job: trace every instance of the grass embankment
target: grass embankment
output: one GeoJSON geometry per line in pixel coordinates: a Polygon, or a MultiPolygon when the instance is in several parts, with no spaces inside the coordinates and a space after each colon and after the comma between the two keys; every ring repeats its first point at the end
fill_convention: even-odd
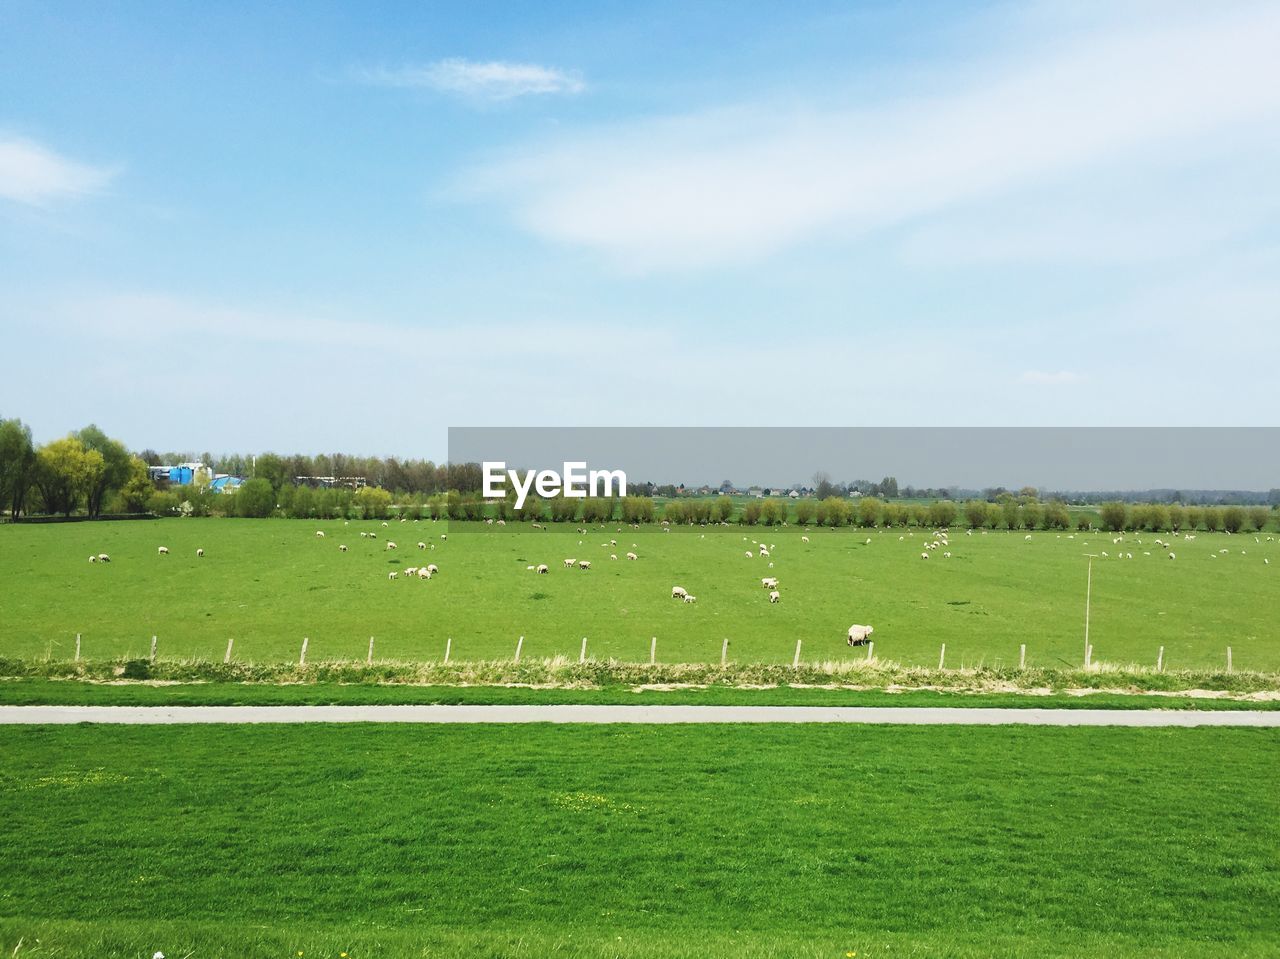
{"type": "Polygon", "coordinates": [[[4,894],[0,899],[0,949],[22,956],[182,956],[217,957],[566,956],[1036,956],[1274,956],[1280,949],[1280,734],[1276,731],[849,727],[323,727],[31,727],[5,731],[0,789],[0,838],[6,851],[4,894]]]}

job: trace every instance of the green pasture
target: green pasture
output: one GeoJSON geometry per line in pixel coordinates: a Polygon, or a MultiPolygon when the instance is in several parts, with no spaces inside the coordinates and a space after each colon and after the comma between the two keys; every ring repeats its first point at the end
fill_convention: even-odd
{"type": "Polygon", "coordinates": [[[1280,788],[1280,738],[1274,730],[831,727],[321,726],[308,727],[27,727],[7,729],[0,748],[0,840],[6,852],[4,892],[0,897],[0,951],[20,957],[286,957],[781,956],[1262,957],[1280,952],[1280,788]]]}
{"type": "Polygon", "coordinates": [[[372,635],[378,659],[439,660],[450,637],[454,660],[511,658],[522,635],[524,657],[578,656],[585,635],[590,657],[646,661],[655,635],[660,662],[718,662],[725,637],[732,661],[790,662],[799,639],[805,660],[839,660],[867,655],[843,642],[850,623],[872,624],[877,658],[935,667],[945,642],[947,665],[1016,664],[1021,643],[1035,666],[1078,666],[1082,659],[1087,562],[1093,554],[1091,634],[1095,662],[1153,665],[1161,645],[1170,668],[1222,668],[1231,645],[1236,669],[1280,670],[1280,545],[1271,534],[1199,534],[1193,542],[1165,533],[1176,559],[1149,534],[1128,534],[1118,546],[1107,533],[952,532],[949,544],[921,558],[927,531],[740,527],[609,526],[578,534],[579,527],[416,522],[172,519],[163,521],[0,526],[0,656],[70,658],[79,632],[85,657],[146,656],[154,634],[162,657],[222,658],[231,637],[236,658],[266,661],[297,659],[303,637],[309,637],[309,659],[364,658],[372,635]],[[387,576],[430,561],[441,568],[431,581],[387,576]],[[778,577],[782,601],[772,606],[759,580],[778,577]],[[673,584],[699,597],[695,605],[671,600],[673,584]],[[563,568],[566,557],[592,562],[590,571],[563,568]],[[769,559],[759,558],[757,540],[775,546],[769,559]],[[550,574],[536,575],[525,567],[545,563],[550,574]],[[112,556],[109,564],[87,562],[99,552],[112,556]]]}

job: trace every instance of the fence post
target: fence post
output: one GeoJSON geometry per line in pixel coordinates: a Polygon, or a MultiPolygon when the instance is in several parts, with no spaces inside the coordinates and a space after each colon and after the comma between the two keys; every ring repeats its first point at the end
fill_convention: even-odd
{"type": "Polygon", "coordinates": [[[450,659],[452,639],[448,636],[447,640],[443,663],[447,664],[450,659]]]}
{"type": "Polygon", "coordinates": [[[581,641],[580,656],[579,662],[581,663],[585,662],[587,643],[587,637],[584,636],[581,641]]]}
{"type": "Polygon", "coordinates": [[[800,660],[802,640],[798,639],[796,644],[795,653],[793,659],[793,668],[798,668],[800,660]]]}
{"type": "Polygon", "coordinates": [[[867,654],[866,658],[869,663],[873,659],[874,641],[869,641],[868,643],[867,654]]]}
{"type": "Polygon", "coordinates": [[[224,656],[224,664],[229,663],[231,659],[234,639],[233,637],[229,638],[224,656]]]}
{"type": "Polygon", "coordinates": [[[1227,648],[1227,672],[1229,673],[1233,671],[1232,654],[1232,649],[1229,645],[1227,648]]]}
{"type": "Polygon", "coordinates": [[[729,642],[728,638],[724,638],[722,645],[721,662],[722,667],[727,664],[727,653],[729,642]]]}
{"type": "Polygon", "coordinates": [[[301,648],[299,663],[300,666],[305,666],[307,649],[309,642],[309,637],[304,637],[301,648]]]}
{"type": "Polygon", "coordinates": [[[374,648],[374,637],[370,635],[367,654],[367,664],[372,664],[374,648]]]}
{"type": "Polygon", "coordinates": [[[1086,647],[1085,666],[1086,669],[1091,668],[1092,664],[1093,646],[1094,645],[1090,644],[1086,647]]]}
{"type": "Polygon", "coordinates": [[[1020,656],[1019,669],[1021,670],[1025,669],[1026,649],[1026,644],[1020,644],[1020,656]]]}
{"type": "Polygon", "coordinates": [[[520,661],[524,636],[519,636],[514,656],[514,662],[518,664],[520,661]]]}
{"type": "Polygon", "coordinates": [[[944,642],[941,646],[939,662],[939,670],[945,669],[945,653],[946,645],[944,642]]]}
{"type": "Polygon", "coordinates": [[[79,661],[81,658],[81,634],[77,633],[76,635],[75,656],[75,661],[79,661]]]}
{"type": "Polygon", "coordinates": [[[656,645],[657,639],[656,636],[651,638],[650,661],[650,665],[656,664],[656,645]]]}
{"type": "Polygon", "coordinates": [[[1158,672],[1162,672],[1163,668],[1164,646],[1160,646],[1158,654],[1157,665],[1156,667],[1158,672]]]}
{"type": "Polygon", "coordinates": [[[157,655],[157,636],[153,635],[151,642],[150,653],[150,662],[154,665],[157,655]]]}

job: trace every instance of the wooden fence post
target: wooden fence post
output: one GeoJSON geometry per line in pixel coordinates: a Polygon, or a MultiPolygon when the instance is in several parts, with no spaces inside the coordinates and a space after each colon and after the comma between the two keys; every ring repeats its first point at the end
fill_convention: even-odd
{"type": "Polygon", "coordinates": [[[224,664],[229,663],[231,659],[234,640],[234,637],[229,638],[224,656],[224,664]]]}
{"type": "Polygon", "coordinates": [[[76,635],[75,656],[75,661],[79,661],[81,658],[81,634],[77,633],[76,635]]]}
{"type": "Polygon", "coordinates": [[[450,660],[452,639],[448,636],[447,640],[443,663],[447,664],[450,660]]]}
{"type": "Polygon", "coordinates": [[[1020,670],[1025,669],[1026,651],[1026,644],[1020,644],[1020,657],[1019,668],[1020,670]]]}
{"type": "Polygon", "coordinates": [[[1163,670],[1164,646],[1160,646],[1159,649],[1157,663],[1156,667],[1158,672],[1162,672],[1163,670]]]}
{"type": "Polygon", "coordinates": [[[650,665],[656,664],[656,646],[657,638],[655,636],[651,638],[650,661],[650,665]]]}
{"type": "Polygon", "coordinates": [[[728,638],[725,638],[722,643],[721,666],[726,665],[727,659],[727,652],[729,644],[728,638]]]}
{"type": "Polygon", "coordinates": [[[519,636],[514,656],[514,662],[518,664],[520,661],[524,636],[519,636]]]}
{"type": "Polygon", "coordinates": [[[585,662],[587,645],[587,637],[584,636],[581,641],[580,656],[579,662],[581,663],[585,662]]]}
{"type": "Polygon", "coordinates": [[[300,666],[305,666],[307,649],[309,642],[309,637],[304,637],[301,648],[299,663],[300,666]]]}
{"type": "Polygon", "coordinates": [[[150,662],[154,665],[157,655],[157,636],[153,635],[151,642],[150,653],[150,662]]]}
{"type": "Polygon", "coordinates": [[[372,664],[374,648],[374,637],[370,635],[367,654],[367,664],[372,664]]]}
{"type": "Polygon", "coordinates": [[[946,645],[944,642],[941,646],[939,664],[939,670],[945,669],[945,653],[946,645]]]}
{"type": "Polygon", "coordinates": [[[874,641],[869,641],[868,643],[866,660],[869,662],[873,659],[874,641]]]}
{"type": "Polygon", "coordinates": [[[1233,671],[1232,653],[1232,649],[1229,645],[1227,648],[1227,672],[1229,673],[1233,671]]]}
{"type": "Polygon", "coordinates": [[[796,645],[793,661],[793,668],[798,668],[800,660],[802,640],[798,639],[796,645]]]}

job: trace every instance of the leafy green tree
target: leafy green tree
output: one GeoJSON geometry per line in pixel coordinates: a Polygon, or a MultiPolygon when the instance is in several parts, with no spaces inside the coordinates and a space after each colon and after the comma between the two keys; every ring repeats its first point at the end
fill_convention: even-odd
{"type": "Polygon", "coordinates": [[[733,515],[735,510],[735,506],[731,497],[724,495],[716,497],[714,514],[717,521],[723,523],[729,522],[733,515]]]}
{"type": "Polygon", "coordinates": [[[946,528],[954,524],[958,514],[958,508],[954,502],[947,499],[934,501],[929,507],[930,521],[935,527],[946,528]]]}
{"type": "Polygon", "coordinates": [[[1183,506],[1177,503],[1167,506],[1167,511],[1169,527],[1172,531],[1178,531],[1184,528],[1186,521],[1186,512],[1183,506]]]}
{"type": "Polygon", "coordinates": [[[125,513],[140,513],[146,511],[154,487],[146,463],[138,457],[130,457],[126,479],[120,488],[120,501],[125,513]]]}
{"type": "Polygon", "coordinates": [[[745,505],[740,515],[740,522],[752,526],[757,525],[760,521],[762,513],[762,501],[755,499],[751,499],[745,505]]]}
{"type": "Polygon", "coordinates": [[[242,484],[236,494],[236,511],[238,516],[250,518],[266,518],[275,510],[276,492],[269,481],[263,478],[253,478],[242,484]]]}
{"type": "Polygon", "coordinates": [[[905,526],[907,524],[909,513],[907,508],[903,504],[894,502],[885,502],[883,510],[883,524],[887,527],[905,526]]]}
{"type": "Polygon", "coordinates": [[[777,525],[784,521],[786,514],[785,507],[778,501],[772,498],[764,500],[761,506],[761,519],[764,524],[770,526],[777,525]]]}
{"type": "Polygon", "coordinates": [[[870,496],[864,496],[857,502],[857,509],[858,523],[863,527],[874,527],[882,521],[884,505],[880,499],[870,496]]]}
{"type": "Polygon", "coordinates": [[[290,518],[304,519],[312,517],[315,512],[314,494],[311,488],[306,486],[300,486],[293,489],[293,494],[286,507],[286,513],[290,518]]]}
{"type": "Polygon", "coordinates": [[[1199,507],[1189,506],[1185,508],[1185,524],[1184,528],[1193,531],[1199,529],[1203,521],[1203,510],[1199,507]]]}
{"type": "Polygon", "coordinates": [[[253,470],[255,478],[266,479],[272,487],[277,492],[287,485],[292,483],[293,479],[287,462],[277,454],[269,452],[256,457],[253,470]]]}
{"type": "Polygon", "coordinates": [[[797,524],[806,526],[812,524],[814,520],[816,509],[816,505],[813,500],[806,498],[797,501],[795,508],[795,518],[797,524]]]}
{"type": "Polygon", "coordinates": [[[973,499],[966,502],[964,509],[967,526],[971,528],[981,528],[986,524],[990,510],[988,502],[978,499],[973,499]]]}
{"type": "Polygon", "coordinates": [[[85,491],[86,509],[89,516],[94,517],[100,515],[103,503],[108,493],[120,489],[129,478],[131,455],[122,443],[109,437],[95,425],[91,424],[73,435],[82,443],[87,450],[97,451],[102,456],[103,468],[95,474],[85,491]]]}
{"type": "Polygon", "coordinates": [[[1069,511],[1065,503],[1059,499],[1055,499],[1043,506],[1043,524],[1046,529],[1054,529],[1065,530],[1071,527],[1071,519],[1069,511]]]}
{"type": "Polygon", "coordinates": [[[1243,528],[1245,524],[1246,516],[1244,509],[1237,505],[1231,505],[1226,507],[1222,512],[1222,525],[1224,530],[1233,534],[1239,533],[1243,528]]]}
{"type": "Polygon", "coordinates": [[[832,495],[822,500],[822,504],[825,508],[826,516],[826,525],[833,527],[847,525],[852,517],[852,508],[848,501],[840,496],[832,495]]]}
{"type": "Polygon", "coordinates": [[[72,436],[49,442],[37,451],[35,478],[46,512],[70,515],[90,488],[99,481],[104,468],[102,453],[95,450],[87,450],[79,440],[72,436]]]}
{"type": "Polygon", "coordinates": [[[1128,516],[1128,508],[1126,504],[1120,501],[1111,501],[1102,504],[1099,510],[1100,516],[1104,529],[1113,532],[1123,531],[1126,527],[1128,516]]]}
{"type": "Polygon", "coordinates": [[[1019,508],[1019,521],[1026,529],[1031,530],[1039,528],[1043,518],[1043,510],[1040,504],[1032,499],[1022,503],[1019,508]]]}
{"type": "Polygon", "coordinates": [[[388,517],[392,501],[392,496],[390,492],[380,487],[372,486],[365,486],[356,492],[354,500],[355,505],[361,512],[364,518],[379,519],[384,519],[388,517]]]}
{"type": "Polygon", "coordinates": [[[1270,515],[1270,510],[1264,506],[1251,506],[1248,511],[1249,519],[1250,523],[1255,530],[1260,531],[1264,530],[1270,515]]]}
{"type": "Polygon", "coordinates": [[[30,429],[17,418],[0,421],[0,511],[8,511],[15,521],[24,508],[27,493],[33,482],[36,465],[36,455],[30,429]]]}
{"type": "Polygon", "coordinates": [[[1223,528],[1223,515],[1222,510],[1216,507],[1205,507],[1202,512],[1204,527],[1211,532],[1216,532],[1223,528]]]}

